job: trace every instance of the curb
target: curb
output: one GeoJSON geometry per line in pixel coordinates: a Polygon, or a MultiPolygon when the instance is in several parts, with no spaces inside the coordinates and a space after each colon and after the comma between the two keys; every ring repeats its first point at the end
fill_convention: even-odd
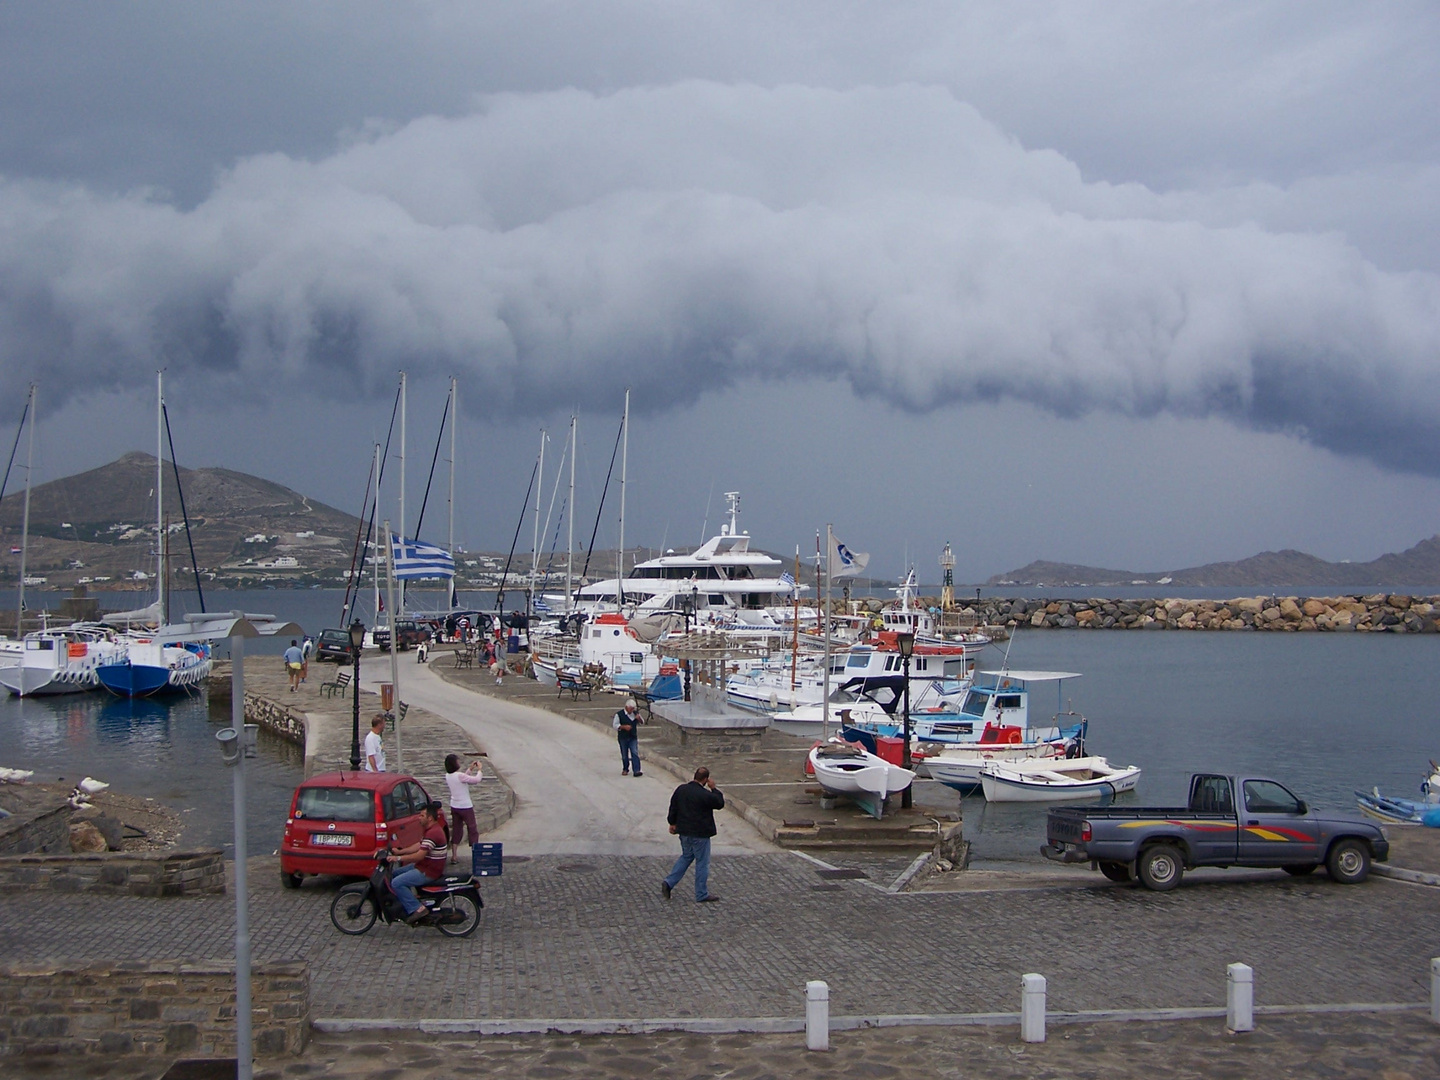
{"type": "Polygon", "coordinates": [[[1381,864],[1372,864],[1371,873],[1378,876],[1431,887],[1440,887],[1440,875],[1381,864]]]}
{"type": "MultiPolygon", "coordinates": [[[[312,1021],[311,1028],[326,1035],[400,1031],[447,1034],[508,1035],[533,1034],[643,1034],[670,1031],[707,1034],[757,1033],[762,1034],[795,1033],[805,1030],[805,1019],[796,1017],[672,1018],[606,1018],[584,1019],[549,1018],[481,1019],[415,1019],[323,1018],[312,1021]]],[[[870,1028],[935,1026],[992,1026],[1019,1025],[1019,1012],[948,1014],[879,1014],[830,1017],[829,1030],[856,1030],[870,1028]]],[[[1048,1012],[1046,1022],[1059,1025],[1093,1023],[1182,1021],[1200,1019],[1224,1019],[1228,1011],[1222,1007],[1181,1007],[1177,1008],[1048,1012]]],[[[1379,1013],[1429,1010],[1429,1003],[1347,1003],[1333,1004],[1256,1006],[1254,1013],[1266,1016],[1379,1013]]]]}

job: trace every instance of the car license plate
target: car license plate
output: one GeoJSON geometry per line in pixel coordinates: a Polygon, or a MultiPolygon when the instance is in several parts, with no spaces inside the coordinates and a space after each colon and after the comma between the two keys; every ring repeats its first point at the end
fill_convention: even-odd
{"type": "Polygon", "coordinates": [[[318,846],[333,846],[338,847],[343,846],[348,847],[353,845],[354,838],[352,834],[326,833],[317,833],[311,835],[311,843],[318,846]]]}

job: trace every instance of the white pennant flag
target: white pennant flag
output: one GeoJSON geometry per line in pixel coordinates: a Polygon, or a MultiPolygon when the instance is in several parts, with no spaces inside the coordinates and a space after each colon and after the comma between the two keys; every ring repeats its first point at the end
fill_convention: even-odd
{"type": "Polygon", "coordinates": [[[829,555],[829,576],[833,578],[858,576],[866,569],[870,557],[868,553],[853,552],[835,538],[832,531],[829,535],[830,550],[829,555]]]}

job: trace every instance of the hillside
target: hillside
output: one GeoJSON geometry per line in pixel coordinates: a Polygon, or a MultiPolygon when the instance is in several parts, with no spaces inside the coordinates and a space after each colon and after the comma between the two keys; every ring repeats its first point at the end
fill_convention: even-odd
{"type": "MultiPolygon", "coordinates": [[[[180,470],[200,570],[221,583],[236,584],[272,579],[334,582],[350,563],[358,519],[273,482],[233,470],[217,468],[189,470],[180,470]]],[[[45,577],[47,586],[70,586],[86,578],[97,587],[153,588],[155,567],[154,514],[155,457],[137,452],[95,469],[40,485],[31,491],[28,575],[45,577]]],[[[9,492],[0,504],[0,527],[5,541],[0,560],[0,578],[16,581],[20,557],[9,550],[20,543],[24,492],[9,492]]],[[[167,462],[164,477],[164,500],[170,523],[170,547],[177,583],[189,574],[190,560],[173,472],[167,462]]]]}
{"type": "Polygon", "coordinates": [[[1402,553],[1384,555],[1370,562],[1332,563],[1300,551],[1264,552],[1242,560],[1164,571],[1130,571],[1042,561],[990,578],[987,585],[1106,586],[1154,585],[1214,588],[1331,588],[1440,586],[1440,535],[1424,540],[1402,553]]]}

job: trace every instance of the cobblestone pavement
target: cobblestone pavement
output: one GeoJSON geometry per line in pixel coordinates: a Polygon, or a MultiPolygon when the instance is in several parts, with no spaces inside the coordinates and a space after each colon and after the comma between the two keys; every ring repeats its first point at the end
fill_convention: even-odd
{"type": "MultiPolygon", "coordinates": [[[[1223,1006],[1225,964],[1242,960],[1256,969],[1257,1004],[1424,1001],[1428,996],[1428,957],[1440,955],[1440,891],[1377,879],[1358,887],[1336,886],[1323,876],[1186,883],[1170,894],[1154,894],[1129,886],[887,895],[854,880],[823,878],[814,865],[791,853],[716,858],[711,881],[722,903],[696,906],[686,885],[667,904],[657,890],[670,859],[638,856],[542,856],[508,863],[503,877],[485,882],[485,921],[473,938],[453,941],[428,928],[378,925],[364,938],[341,937],[327,918],[335,881],[321,878],[294,892],[281,889],[274,859],[254,859],[251,919],[255,958],[310,962],[313,1017],[476,1018],[796,1017],[803,1013],[803,983],[816,977],[829,981],[835,1015],[1013,1011],[1022,972],[1047,975],[1052,1010],[1223,1006]]],[[[232,956],[232,897],[150,899],[10,893],[0,908],[0,955],[8,960],[195,959],[232,956]]]]}
{"type": "MultiPolygon", "coordinates": [[[[300,1058],[261,1061],[256,1080],[331,1077],[353,1080],[449,1080],[464,1077],[607,1080],[652,1075],[681,1080],[797,1080],[984,1077],[988,1080],[1176,1080],[1263,1077],[1270,1080],[1364,1077],[1379,1080],[1419,1080],[1440,1075],[1440,1031],[1419,1011],[1402,1013],[1261,1017],[1254,1033],[1228,1036],[1219,1020],[1154,1023],[1139,1022],[1051,1026],[1045,1044],[1021,1044],[1014,1026],[993,1028],[913,1027],[834,1032],[829,1053],[805,1052],[802,1035],[515,1036],[467,1038],[449,1036],[365,1037],[317,1037],[300,1058]]],[[[133,1059],[92,1061],[34,1059],[7,1063],[7,1077],[19,1080],[90,1078],[112,1080],[158,1080],[168,1063],[133,1059]]]]}

